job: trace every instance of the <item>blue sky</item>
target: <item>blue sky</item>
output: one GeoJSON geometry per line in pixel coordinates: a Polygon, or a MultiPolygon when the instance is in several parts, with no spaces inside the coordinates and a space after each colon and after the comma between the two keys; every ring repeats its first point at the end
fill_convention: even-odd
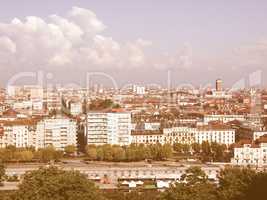
{"type": "MultiPolygon", "coordinates": [[[[49,16],[54,14],[68,19],[68,13],[74,6],[92,11],[106,28],[95,34],[114,40],[123,50],[116,56],[121,57],[134,55],[124,55],[123,51],[137,52],[133,60],[138,59],[139,64],[133,64],[126,58],[120,62],[120,66],[113,62],[104,62],[104,65],[110,65],[110,67],[104,67],[91,62],[79,63],[91,66],[78,68],[72,64],[67,65],[67,69],[76,73],[84,73],[85,70],[94,71],[98,70],[113,74],[123,83],[129,82],[128,74],[131,73],[130,81],[141,83],[154,82],[164,83],[165,79],[160,75],[165,74],[168,69],[174,73],[174,83],[187,82],[197,84],[209,83],[221,76],[229,86],[239,79],[247,76],[254,71],[261,70],[265,73],[267,67],[266,63],[267,45],[267,1],[262,0],[250,1],[239,0],[229,1],[206,0],[200,1],[186,0],[160,0],[156,1],[148,0],[115,0],[111,1],[97,0],[48,0],[44,1],[28,0],[11,0],[0,3],[0,23],[9,24],[12,19],[16,17],[24,23],[27,16],[37,16],[49,24],[49,16]],[[152,44],[138,49],[135,42],[141,39],[152,44]],[[150,77],[144,76],[144,71],[150,71],[150,77]],[[141,65],[140,56],[145,60],[141,65]],[[199,73],[203,74],[200,78],[199,73]],[[128,46],[130,50],[124,47],[128,46]]],[[[0,77],[2,84],[13,74],[22,70],[33,71],[39,69],[53,73],[59,82],[67,82],[71,79],[78,79],[70,75],[60,76],[60,72],[65,70],[66,66],[49,66],[31,61],[33,65],[22,63],[12,63],[8,71],[6,67],[10,62],[0,62],[1,73],[5,71],[8,75],[0,77]]],[[[17,45],[15,55],[19,54],[18,42],[23,40],[13,34],[7,37],[17,45]]],[[[10,34],[2,30],[0,35],[10,34]]],[[[113,52],[108,52],[108,56],[114,56],[113,52]]],[[[7,45],[5,37],[4,44],[7,45]]]]}

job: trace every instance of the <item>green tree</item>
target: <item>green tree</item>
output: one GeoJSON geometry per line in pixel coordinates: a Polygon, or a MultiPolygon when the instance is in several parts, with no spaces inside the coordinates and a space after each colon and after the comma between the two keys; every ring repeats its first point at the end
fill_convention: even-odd
{"type": "Polygon", "coordinates": [[[3,163],[1,161],[0,166],[0,185],[1,187],[5,174],[5,167],[3,163]]]}
{"type": "Polygon", "coordinates": [[[85,148],[86,154],[88,158],[88,159],[92,160],[96,160],[97,158],[97,149],[95,145],[87,145],[85,148]]]}
{"type": "Polygon", "coordinates": [[[32,200],[36,199],[41,200],[75,200],[80,199],[87,200],[104,199],[102,195],[94,185],[93,183],[88,180],[86,176],[83,175],[76,171],[66,171],[53,167],[47,168],[41,168],[38,170],[26,173],[23,180],[14,196],[14,200],[32,200]]]}
{"type": "Polygon", "coordinates": [[[64,148],[64,152],[69,156],[74,155],[76,153],[77,149],[75,145],[68,145],[64,148]]]}
{"type": "Polygon", "coordinates": [[[183,152],[183,144],[179,143],[175,143],[173,146],[174,151],[176,151],[178,153],[182,154],[183,152]]]}
{"type": "Polygon", "coordinates": [[[183,153],[187,155],[188,153],[189,155],[190,149],[190,145],[186,144],[184,144],[183,143],[182,148],[183,153]]]}
{"type": "Polygon", "coordinates": [[[1,159],[3,162],[10,161],[13,159],[14,159],[14,155],[16,151],[16,147],[13,145],[8,145],[5,149],[1,149],[2,152],[0,152],[2,155],[0,155],[1,159]]]}
{"type": "Polygon", "coordinates": [[[103,161],[104,159],[104,151],[102,147],[103,146],[98,146],[96,150],[97,152],[97,160],[103,161]]]}
{"type": "Polygon", "coordinates": [[[199,154],[201,151],[201,145],[198,143],[194,143],[190,146],[192,146],[192,150],[193,150],[195,154],[199,154]]]}
{"type": "Polygon", "coordinates": [[[126,148],[126,153],[125,151],[126,156],[126,160],[129,161],[138,161],[138,160],[142,158],[140,157],[141,158],[136,157],[138,156],[137,150],[138,152],[137,148],[138,150],[138,146],[134,144],[132,144],[126,148]]]}
{"type": "Polygon", "coordinates": [[[245,192],[247,190],[253,179],[256,175],[255,171],[249,168],[228,167],[223,170],[221,170],[219,176],[218,175],[219,181],[219,188],[220,198],[223,200],[239,200],[246,199],[245,192]]]}
{"type": "Polygon", "coordinates": [[[252,178],[251,182],[248,187],[246,191],[244,197],[245,195],[246,200],[265,200],[267,196],[267,189],[266,191],[267,185],[267,173],[265,172],[261,172],[257,174],[257,175],[252,178]]]}
{"type": "Polygon", "coordinates": [[[192,167],[187,169],[185,174],[181,176],[181,183],[177,183],[173,186],[172,186],[163,193],[161,197],[162,200],[208,200],[206,199],[213,200],[218,200],[217,195],[216,186],[208,181],[208,179],[204,171],[200,170],[202,169],[198,167],[192,167]]]}
{"type": "Polygon", "coordinates": [[[14,159],[25,162],[33,161],[32,160],[34,156],[32,151],[28,150],[17,150],[14,154],[14,159]]]}
{"type": "Polygon", "coordinates": [[[194,185],[200,183],[206,183],[208,180],[208,178],[205,172],[199,167],[192,167],[188,168],[185,172],[187,172],[181,176],[181,180],[186,182],[189,185],[194,185]]]}
{"type": "Polygon", "coordinates": [[[103,157],[104,155],[103,159],[106,161],[113,161],[112,146],[108,144],[106,144],[102,146],[103,152],[103,157]]]}
{"type": "Polygon", "coordinates": [[[212,155],[212,160],[216,162],[223,162],[225,159],[225,153],[226,149],[227,149],[225,145],[223,145],[216,143],[211,143],[212,155]]]}
{"type": "Polygon", "coordinates": [[[124,161],[126,157],[125,156],[125,152],[123,148],[119,146],[113,146],[112,149],[112,153],[113,161],[124,161]]]}
{"type": "Polygon", "coordinates": [[[136,146],[135,149],[136,159],[141,160],[143,160],[151,158],[151,154],[149,148],[147,148],[144,144],[140,144],[136,146]]]}
{"type": "Polygon", "coordinates": [[[63,154],[61,151],[57,151],[53,146],[48,146],[48,147],[41,149],[40,148],[37,152],[36,151],[34,156],[37,160],[38,159],[42,162],[48,162],[53,160],[56,161],[60,160],[62,158],[63,154]]]}
{"type": "Polygon", "coordinates": [[[212,154],[211,147],[209,143],[209,142],[204,141],[203,143],[202,141],[201,148],[201,159],[204,163],[205,162],[211,161],[212,157],[212,154]]]}
{"type": "Polygon", "coordinates": [[[166,160],[167,159],[171,157],[173,152],[173,149],[171,145],[169,144],[164,144],[162,147],[162,159],[166,160]]]}
{"type": "Polygon", "coordinates": [[[204,183],[193,185],[195,186],[190,186],[182,183],[178,183],[168,189],[163,193],[162,194],[160,199],[163,200],[217,200],[218,198],[216,190],[216,186],[212,184],[208,183],[204,183]]]}

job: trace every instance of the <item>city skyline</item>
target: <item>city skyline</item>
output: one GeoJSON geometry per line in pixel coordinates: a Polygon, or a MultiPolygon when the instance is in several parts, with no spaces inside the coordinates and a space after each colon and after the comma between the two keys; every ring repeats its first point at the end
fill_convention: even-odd
{"type": "Polygon", "coordinates": [[[267,109],[267,1],[179,0],[109,0],[10,0],[0,2],[0,199],[11,200],[135,200],[139,199],[150,200],[267,200],[267,109]]]}
{"type": "MultiPolygon", "coordinates": [[[[98,72],[104,73],[112,77],[120,86],[128,83],[147,84],[155,83],[163,85],[168,85],[168,73],[170,73],[172,84],[190,83],[196,85],[212,84],[217,77],[223,79],[227,88],[242,80],[250,83],[250,75],[256,73],[260,74],[258,85],[266,86],[266,80],[264,76],[266,72],[266,43],[267,31],[265,20],[267,3],[262,1],[252,2],[235,1],[227,4],[217,1],[194,2],[190,1],[169,1],[168,3],[161,1],[151,3],[151,1],[119,1],[115,2],[91,1],[47,1],[43,3],[29,0],[14,3],[12,0],[1,4],[0,21],[0,82],[3,87],[14,75],[24,72],[36,73],[41,70],[44,74],[51,74],[52,78],[47,82],[58,83],[74,83],[84,85],[86,81],[85,73],[98,72]]],[[[30,84],[36,80],[26,79],[20,80],[19,84],[30,84]]]]}

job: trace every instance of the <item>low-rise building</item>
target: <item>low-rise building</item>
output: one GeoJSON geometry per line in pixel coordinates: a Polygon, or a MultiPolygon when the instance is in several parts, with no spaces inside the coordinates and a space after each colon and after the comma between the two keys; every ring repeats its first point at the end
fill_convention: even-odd
{"type": "Polygon", "coordinates": [[[266,136],[262,136],[256,141],[243,141],[236,145],[236,147],[234,149],[234,158],[232,158],[232,164],[237,165],[243,165],[248,166],[246,165],[262,166],[267,165],[267,138],[266,136]]]}
{"type": "Polygon", "coordinates": [[[213,142],[220,144],[224,144],[228,146],[235,143],[235,130],[224,125],[219,124],[217,125],[211,125],[201,126],[197,127],[195,134],[195,141],[200,144],[201,144],[205,141],[206,142],[212,143],[213,142]]]}
{"type": "Polygon", "coordinates": [[[132,139],[131,138],[132,143],[137,144],[154,144],[158,143],[163,144],[167,141],[165,141],[165,136],[162,132],[162,131],[143,130],[141,131],[132,131],[131,135],[132,139]]]}
{"type": "Polygon", "coordinates": [[[228,122],[237,120],[238,121],[242,121],[242,122],[246,120],[246,117],[243,115],[205,115],[204,118],[204,122],[207,123],[215,121],[219,121],[223,123],[228,123],[228,122]]]}
{"type": "Polygon", "coordinates": [[[220,144],[224,144],[228,146],[235,143],[235,130],[228,127],[224,125],[207,125],[209,126],[187,127],[177,127],[165,128],[161,131],[145,131],[147,130],[139,131],[132,131],[132,142],[140,144],[152,144],[159,143],[163,144],[167,143],[172,144],[178,143],[185,144],[190,144],[197,143],[201,144],[205,141],[210,143],[214,142],[220,144]]]}
{"type": "Polygon", "coordinates": [[[174,144],[175,143],[187,144],[191,144],[195,142],[195,136],[196,130],[195,128],[187,127],[174,127],[170,128],[165,128],[163,129],[163,133],[166,139],[165,140],[166,143],[174,144]]]}

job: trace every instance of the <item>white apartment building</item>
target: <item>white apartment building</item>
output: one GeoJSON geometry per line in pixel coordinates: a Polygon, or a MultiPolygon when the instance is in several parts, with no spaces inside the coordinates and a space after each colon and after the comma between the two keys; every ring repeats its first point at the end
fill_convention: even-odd
{"type": "Polygon", "coordinates": [[[0,148],[4,148],[10,145],[12,145],[18,148],[28,147],[33,146],[35,146],[35,132],[36,122],[32,120],[16,120],[12,121],[6,121],[0,122],[0,148]]]}
{"type": "Polygon", "coordinates": [[[166,143],[165,138],[165,137],[161,131],[143,130],[145,131],[132,131],[131,136],[132,143],[137,144],[158,144],[156,143],[164,144],[166,143]]]}
{"type": "Polygon", "coordinates": [[[210,143],[214,142],[220,144],[224,144],[228,146],[235,143],[235,130],[221,125],[203,126],[195,128],[187,127],[180,127],[164,128],[162,132],[158,131],[132,131],[132,142],[139,144],[150,144],[159,143],[163,144],[167,143],[172,144],[177,143],[186,144],[190,144],[197,143],[201,144],[205,141],[210,143]]]}
{"type": "Polygon", "coordinates": [[[234,158],[231,159],[232,164],[237,165],[249,165],[262,166],[267,165],[267,138],[265,137],[261,137],[258,144],[256,144],[252,142],[247,142],[240,144],[234,148],[234,158]]]}
{"type": "Polygon", "coordinates": [[[196,130],[195,128],[185,127],[174,127],[170,128],[167,128],[163,129],[163,133],[165,137],[165,142],[168,143],[172,144],[176,143],[187,144],[191,144],[195,142],[195,134],[196,130]]]}
{"type": "Polygon", "coordinates": [[[87,129],[86,127],[87,143],[90,144],[101,145],[106,144],[129,145],[131,142],[131,114],[126,112],[91,112],[87,114],[87,129]]]}
{"type": "Polygon", "coordinates": [[[246,120],[245,116],[243,115],[205,115],[204,118],[204,123],[208,123],[214,121],[219,121],[225,123],[232,121],[237,120],[242,122],[246,120]]]}
{"type": "Polygon", "coordinates": [[[52,88],[48,88],[45,93],[44,100],[44,101],[46,104],[47,109],[50,111],[55,109],[56,110],[60,110],[62,106],[62,102],[61,95],[57,90],[52,88]]]}
{"type": "Polygon", "coordinates": [[[13,109],[23,109],[38,110],[42,110],[43,108],[43,100],[39,99],[34,99],[34,100],[18,101],[14,102],[12,106],[13,109]]]}
{"type": "Polygon", "coordinates": [[[203,126],[197,127],[197,128],[195,132],[195,139],[196,143],[202,144],[205,141],[210,143],[214,142],[220,144],[224,144],[228,146],[235,143],[235,130],[228,127],[222,125],[218,125],[212,126],[206,125],[208,126],[203,126]]]}
{"type": "Polygon", "coordinates": [[[68,118],[61,117],[57,117],[55,118],[43,119],[37,123],[36,134],[36,149],[41,148],[43,148],[51,145],[56,148],[54,149],[60,150],[64,150],[65,146],[72,145],[76,146],[77,144],[77,126],[76,121],[73,120],[68,118]]]}

